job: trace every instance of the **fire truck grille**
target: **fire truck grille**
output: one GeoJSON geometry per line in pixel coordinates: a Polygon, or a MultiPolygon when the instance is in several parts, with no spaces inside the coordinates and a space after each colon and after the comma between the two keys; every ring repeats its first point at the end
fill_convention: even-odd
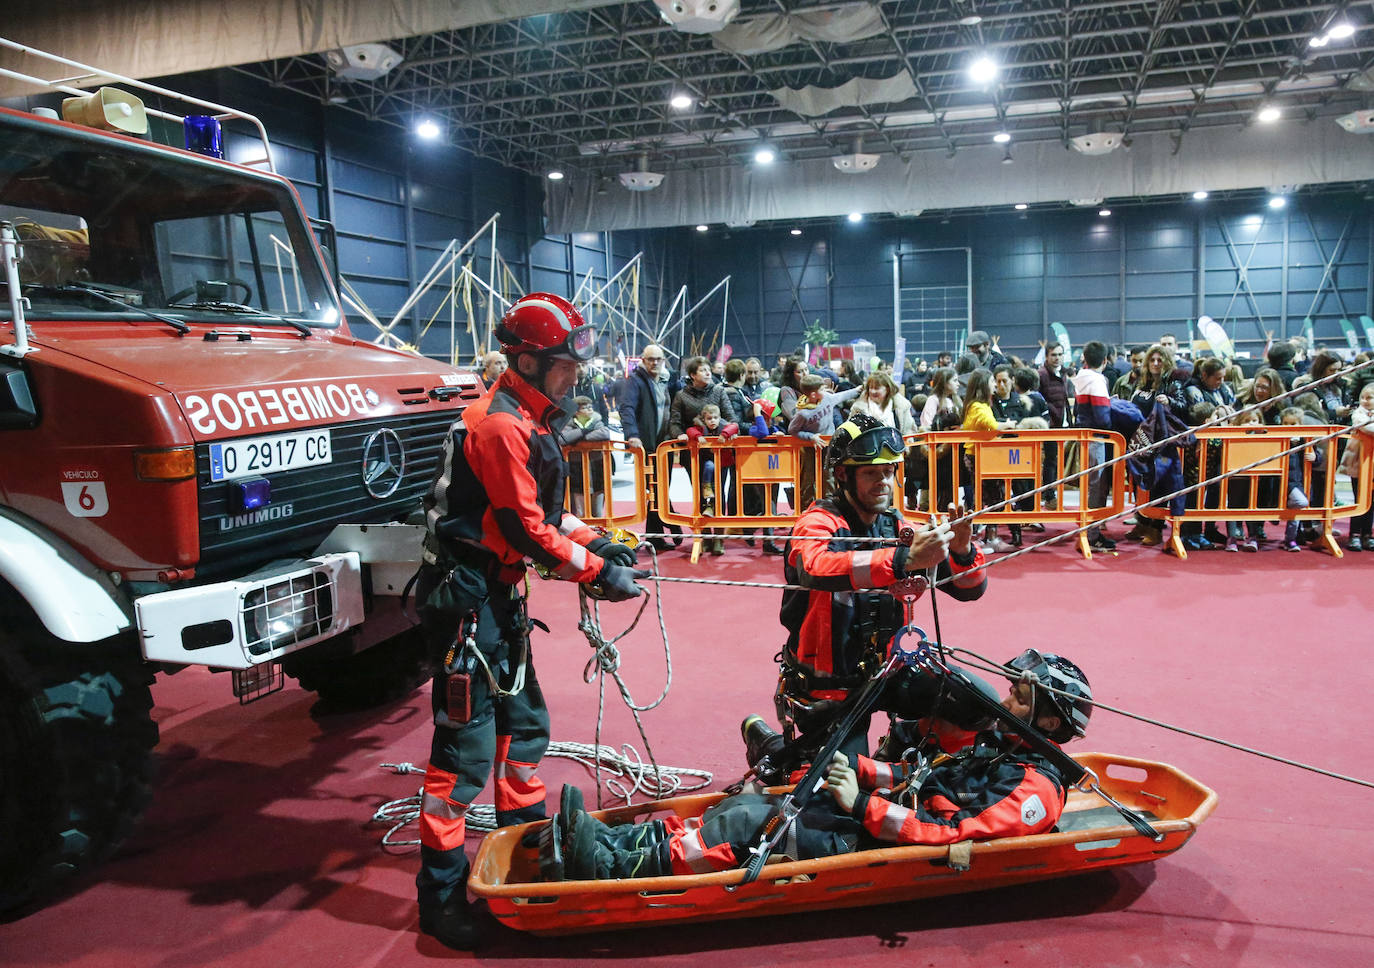
{"type": "Polygon", "coordinates": [[[242,508],[240,481],[211,481],[210,443],[197,445],[201,559],[197,571],[203,578],[263,562],[311,554],[336,524],[377,524],[404,520],[420,509],[422,496],[435,474],[444,437],[458,412],[449,411],[340,424],[329,427],[331,463],[264,474],[270,483],[270,503],[247,511],[242,508]],[[368,454],[366,468],[364,452],[369,440],[381,432],[368,454]],[[405,465],[397,483],[395,470],[400,468],[402,453],[405,465]]]}

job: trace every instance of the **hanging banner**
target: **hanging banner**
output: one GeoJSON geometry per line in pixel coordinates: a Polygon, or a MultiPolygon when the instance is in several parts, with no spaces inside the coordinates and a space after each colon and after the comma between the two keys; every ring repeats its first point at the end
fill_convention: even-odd
{"type": "Polygon", "coordinates": [[[1354,327],[1349,320],[1342,318],[1339,323],[1349,348],[1352,353],[1357,355],[1361,352],[1359,338],[1357,333],[1354,327]]]}
{"type": "Polygon", "coordinates": [[[904,372],[907,342],[905,337],[897,337],[895,341],[892,375],[894,382],[901,384],[902,379],[904,372]]]}

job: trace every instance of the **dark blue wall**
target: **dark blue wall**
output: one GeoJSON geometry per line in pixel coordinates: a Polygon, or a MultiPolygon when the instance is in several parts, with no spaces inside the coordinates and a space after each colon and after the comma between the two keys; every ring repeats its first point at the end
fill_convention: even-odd
{"type": "MultiPolygon", "coordinates": [[[[1374,205],[1360,193],[1295,196],[1284,210],[1270,210],[1262,198],[1124,207],[1105,219],[1093,211],[1031,212],[802,225],[802,236],[790,236],[789,227],[717,231],[689,238],[697,288],[731,273],[734,315],[728,335],[735,347],[765,357],[797,347],[804,327],[818,319],[845,341],[864,337],[876,344],[879,355],[890,359],[894,338],[894,256],[901,251],[906,281],[963,286],[966,274],[964,248],[971,251],[974,326],[1000,335],[1003,350],[1030,355],[1055,321],[1066,325],[1075,346],[1094,338],[1125,344],[1150,342],[1168,330],[1186,340],[1188,322],[1204,312],[1222,322],[1240,350],[1261,350],[1267,331],[1280,336],[1299,334],[1310,316],[1318,342],[1344,344],[1339,321],[1370,313],[1371,235],[1374,231],[1374,205]]],[[[958,346],[960,332],[948,327],[904,328],[910,355],[958,346]]]]}

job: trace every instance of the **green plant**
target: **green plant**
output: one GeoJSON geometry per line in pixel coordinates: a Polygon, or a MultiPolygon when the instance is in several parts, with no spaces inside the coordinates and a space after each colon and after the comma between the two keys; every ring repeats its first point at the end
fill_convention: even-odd
{"type": "Polygon", "coordinates": [[[823,327],[819,318],[803,331],[803,342],[808,343],[814,346],[826,345],[834,342],[838,336],[837,331],[823,327]]]}

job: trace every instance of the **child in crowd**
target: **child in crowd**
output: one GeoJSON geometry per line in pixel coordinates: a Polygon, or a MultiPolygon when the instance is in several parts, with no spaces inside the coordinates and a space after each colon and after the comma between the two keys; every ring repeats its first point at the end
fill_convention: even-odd
{"type": "MultiPolygon", "coordinates": [[[[801,379],[796,411],[788,426],[788,433],[813,443],[819,448],[824,446],[823,437],[828,437],[834,431],[834,415],[836,407],[855,399],[864,387],[858,386],[839,392],[826,392],[826,386],[829,381],[818,375],[807,375],[801,379]]],[[[816,495],[815,462],[803,459],[801,470],[801,493],[795,510],[802,511],[809,507],[816,495]]]]}
{"type": "MultiPolygon", "coordinates": [[[[1352,432],[1341,462],[1341,471],[1352,478],[1352,486],[1358,486],[1357,479],[1361,453],[1374,445],[1374,382],[1364,384],[1359,393],[1358,404],[1351,412],[1352,432]]],[[[1371,507],[1362,514],[1351,519],[1348,547],[1350,551],[1374,550],[1374,545],[1371,541],[1371,522],[1374,518],[1374,501],[1371,507]]]]}
{"type": "MultiPolygon", "coordinates": [[[[591,517],[602,517],[605,512],[605,466],[611,456],[599,453],[584,454],[579,451],[566,455],[569,465],[569,482],[574,514],[579,516],[586,515],[587,489],[584,485],[583,464],[590,464],[590,495],[591,517]]],[[[593,400],[586,396],[576,396],[573,401],[576,411],[559,432],[560,442],[565,449],[577,444],[610,440],[610,430],[597,412],[593,400]]]]}
{"type": "MultiPolygon", "coordinates": [[[[971,431],[992,432],[1013,427],[1013,422],[999,422],[992,407],[993,376],[986,368],[975,368],[969,375],[960,429],[971,431]]],[[[976,449],[972,443],[965,443],[962,466],[962,482],[965,493],[965,506],[971,508],[985,507],[1002,502],[1004,495],[1003,481],[998,480],[984,481],[981,488],[982,504],[976,501],[974,492],[976,449]]],[[[983,533],[984,546],[994,552],[1003,553],[1013,547],[998,536],[996,525],[987,525],[983,533]]]]}
{"type": "MultiPolygon", "coordinates": [[[[724,441],[738,436],[739,428],[735,423],[723,424],[720,409],[716,404],[704,404],[692,424],[686,431],[689,440],[700,441],[704,438],[718,438],[724,441]]],[[[700,485],[702,514],[709,515],[715,514],[717,451],[703,445],[700,452],[701,462],[700,485]]],[[[723,538],[707,538],[704,549],[713,555],[723,555],[723,538]]],[[[728,450],[719,451],[719,461],[723,476],[726,469],[733,466],[733,452],[728,450]]],[[[707,528],[707,534],[718,534],[724,532],[707,528]]]]}
{"type": "MultiPolygon", "coordinates": [[[[1228,540],[1225,550],[1229,552],[1258,552],[1258,542],[1263,536],[1263,523],[1259,521],[1246,521],[1242,529],[1242,522],[1231,521],[1227,523],[1228,540]]],[[[1232,508],[1249,507],[1253,479],[1243,473],[1228,480],[1228,505],[1232,508]]],[[[1253,409],[1236,414],[1231,421],[1233,427],[1264,427],[1261,410],[1253,409]]]]}
{"type": "MultiPolygon", "coordinates": [[[[1185,486],[1197,485],[1204,477],[1211,478],[1220,472],[1221,440],[1213,439],[1195,446],[1183,448],[1183,473],[1185,486]],[[1205,467],[1200,466],[1199,453],[1206,449],[1205,467]]],[[[1212,541],[1203,535],[1201,522],[1184,520],[1181,524],[1180,532],[1185,550],[1211,550],[1215,547],[1212,541]]],[[[1204,400],[1189,405],[1187,420],[1189,426],[1200,426],[1212,420],[1217,408],[1214,404],[1204,400]]],[[[1202,499],[1206,508],[1216,508],[1220,495],[1219,485],[1208,485],[1204,494],[1193,490],[1186,498],[1188,508],[1196,509],[1202,499]]]]}
{"type": "MultiPolygon", "coordinates": [[[[1292,510],[1304,510],[1310,506],[1309,493],[1315,492],[1319,472],[1324,472],[1324,452],[1316,445],[1309,445],[1288,455],[1288,484],[1287,507],[1292,510]]],[[[1305,409],[1293,405],[1280,412],[1280,423],[1284,426],[1301,426],[1307,423],[1305,409]]],[[[1284,551],[1296,552],[1300,550],[1298,541],[1299,523],[1296,519],[1286,522],[1283,543],[1284,551]]],[[[1290,438],[1287,443],[1290,448],[1302,445],[1303,438],[1290,438]]]]}

